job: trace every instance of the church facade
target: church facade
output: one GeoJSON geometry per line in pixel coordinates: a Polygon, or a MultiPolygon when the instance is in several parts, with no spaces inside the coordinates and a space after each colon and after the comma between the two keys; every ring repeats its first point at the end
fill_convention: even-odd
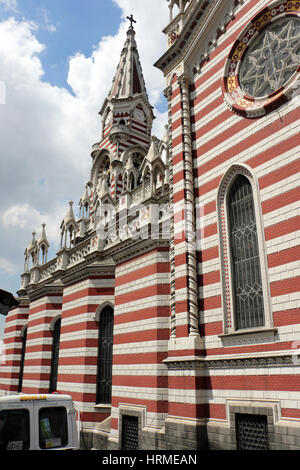
{"type": "Polygon", "coordinates": [[[82,447],[104,449],[300,449],[300,362],[297,352],[300,345],[300,210],[299,164],[300,2],[277,0],[169,0],[170,21],[164,30],[167,42],[166,52],[155,64],[165,76],[168,122],[162,140],[152,135],[153,109],[149,101],[140,62],[132,19],[112,87],[100,111],[102,122],[102,139],[92,147],[92,163],[90,177],[79,203],[80,217],[75,218],[72,201],[61,225],[61,244],[55,260],[46,260],[49,246],[44,225],[38,238],[35,233],[25,252],[25,264],[18,305],[8,312],[5,331],[5,364],[0,365],[0,394],[61,392],[71,394],[80,415],[82,447]]]}

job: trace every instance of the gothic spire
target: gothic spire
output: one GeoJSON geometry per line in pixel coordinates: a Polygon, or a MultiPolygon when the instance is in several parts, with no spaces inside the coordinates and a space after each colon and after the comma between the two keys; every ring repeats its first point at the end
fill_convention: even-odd
{"type": "Polygon", "coordinates": [[[42,231],[38,240],[38,245],[39,247],[43,245],[49,247],[50,245],[47,238],[45,229],[46,225],[44,222],[42,225],[42,231]]]}
{"type": "Polygon", "coordinates": [[[119,63],[108,98],[110,99],[117,98],[128,98],[141,93],[147,95],[144,79],[135,37],[135,31],[132,25],[135,21],[131,15],[130,20],[131,24],[127,32],[127,38],[124,45],[119,63]]]}

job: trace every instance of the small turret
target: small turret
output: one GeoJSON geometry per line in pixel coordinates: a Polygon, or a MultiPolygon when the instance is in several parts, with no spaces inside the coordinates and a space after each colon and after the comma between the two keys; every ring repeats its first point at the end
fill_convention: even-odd
{"type": "Polygon", "coordinates": [[[73,201],[69,201],[69,208],[66,215],[61,224],[61,248],[64,248],[71,247],[72,242],[76,235],[77,228],[77,224],[73,210],[73,201]],[[68,236],[69,233],[69,238],[68,236]]]}
{"type": "Polygon", "coordinates": [[[42,253],[42,264],[48,263],[47,262],[47,260],[48,250],[50,246],[50,245],[47,238],[45,229],[46,225],[44,222],[42,225],[42,231],[40,236],[37,242],[38,250],[38,257],[37,261],[39,265],[39,258],[40,250],[42,253]]]}
{"type": "Polygon", "coordinates": [[[88,184],[86,184],[84,192],[81,198],[79,203],[80,211],[80,217],[83,218],[88,218],[89,214],[90,197],[88,187],[89,187],[88,184]]]}
{"type": "Polygon", "coordinates": [[[37,249],[36,232],[32,232],[32,239],[28,246],[26,248],[24,253],[25,257],[25,261],[24,270],[25,273],[30,271],[31,268],[36,265],[37,259],[37,249]]]}

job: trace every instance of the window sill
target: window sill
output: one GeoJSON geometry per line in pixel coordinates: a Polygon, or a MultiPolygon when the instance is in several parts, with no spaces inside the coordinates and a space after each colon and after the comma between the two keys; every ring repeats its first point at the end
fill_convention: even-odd
{"type": "Polygon", "coordinates": [[[111,411],[111,405],[109,404],[95,404],[94,407],[97,412],[108,413],[112,412],[111,411]]]}
{"type": "Polygon", "coordinates": [[[266,343],[275,341],[275,336],[277,332],[277,328],[267,327],[262,327],[260,328],[254,328],[232,331],[218,335],[218,336],[222,341],[225,346],[228,345],[251,344],[266,343]]]}

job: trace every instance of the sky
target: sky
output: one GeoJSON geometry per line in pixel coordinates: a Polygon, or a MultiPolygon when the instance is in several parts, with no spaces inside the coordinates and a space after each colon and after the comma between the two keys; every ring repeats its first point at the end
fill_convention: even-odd
{"type": "MultiPolygon", "coordinates": [[[[58,252],[60,238],[59,227],[71,200],[75,201],[75,214],[86,183],[89,179],[92,145],[101,139],[101,121],[98,113],[109,91],[126,37],[129,21],[125,18],[133,14],[135,21],[136,38],[148,94],[156,117],[153,128],[154,135],[162,137],[167,118],[167,104],[163,94],[165,82],[162,72],[152,65],[166,51],[166,39],[161,30],[168,24],[168,6],[166,0],[0,0],[0,289],[8,290],[15,295],[20,286],[20,276],[24,269],[24,250],[31,240],[33,230],[39,235],[42,223],[46,223],[46,231],[50,245],[50,260],[58,252]],[[154,18],[149,12],[155,12],[154,18]]],[[[0,314],[0,337],[3,332],[4,317],[0,314]]]]}

